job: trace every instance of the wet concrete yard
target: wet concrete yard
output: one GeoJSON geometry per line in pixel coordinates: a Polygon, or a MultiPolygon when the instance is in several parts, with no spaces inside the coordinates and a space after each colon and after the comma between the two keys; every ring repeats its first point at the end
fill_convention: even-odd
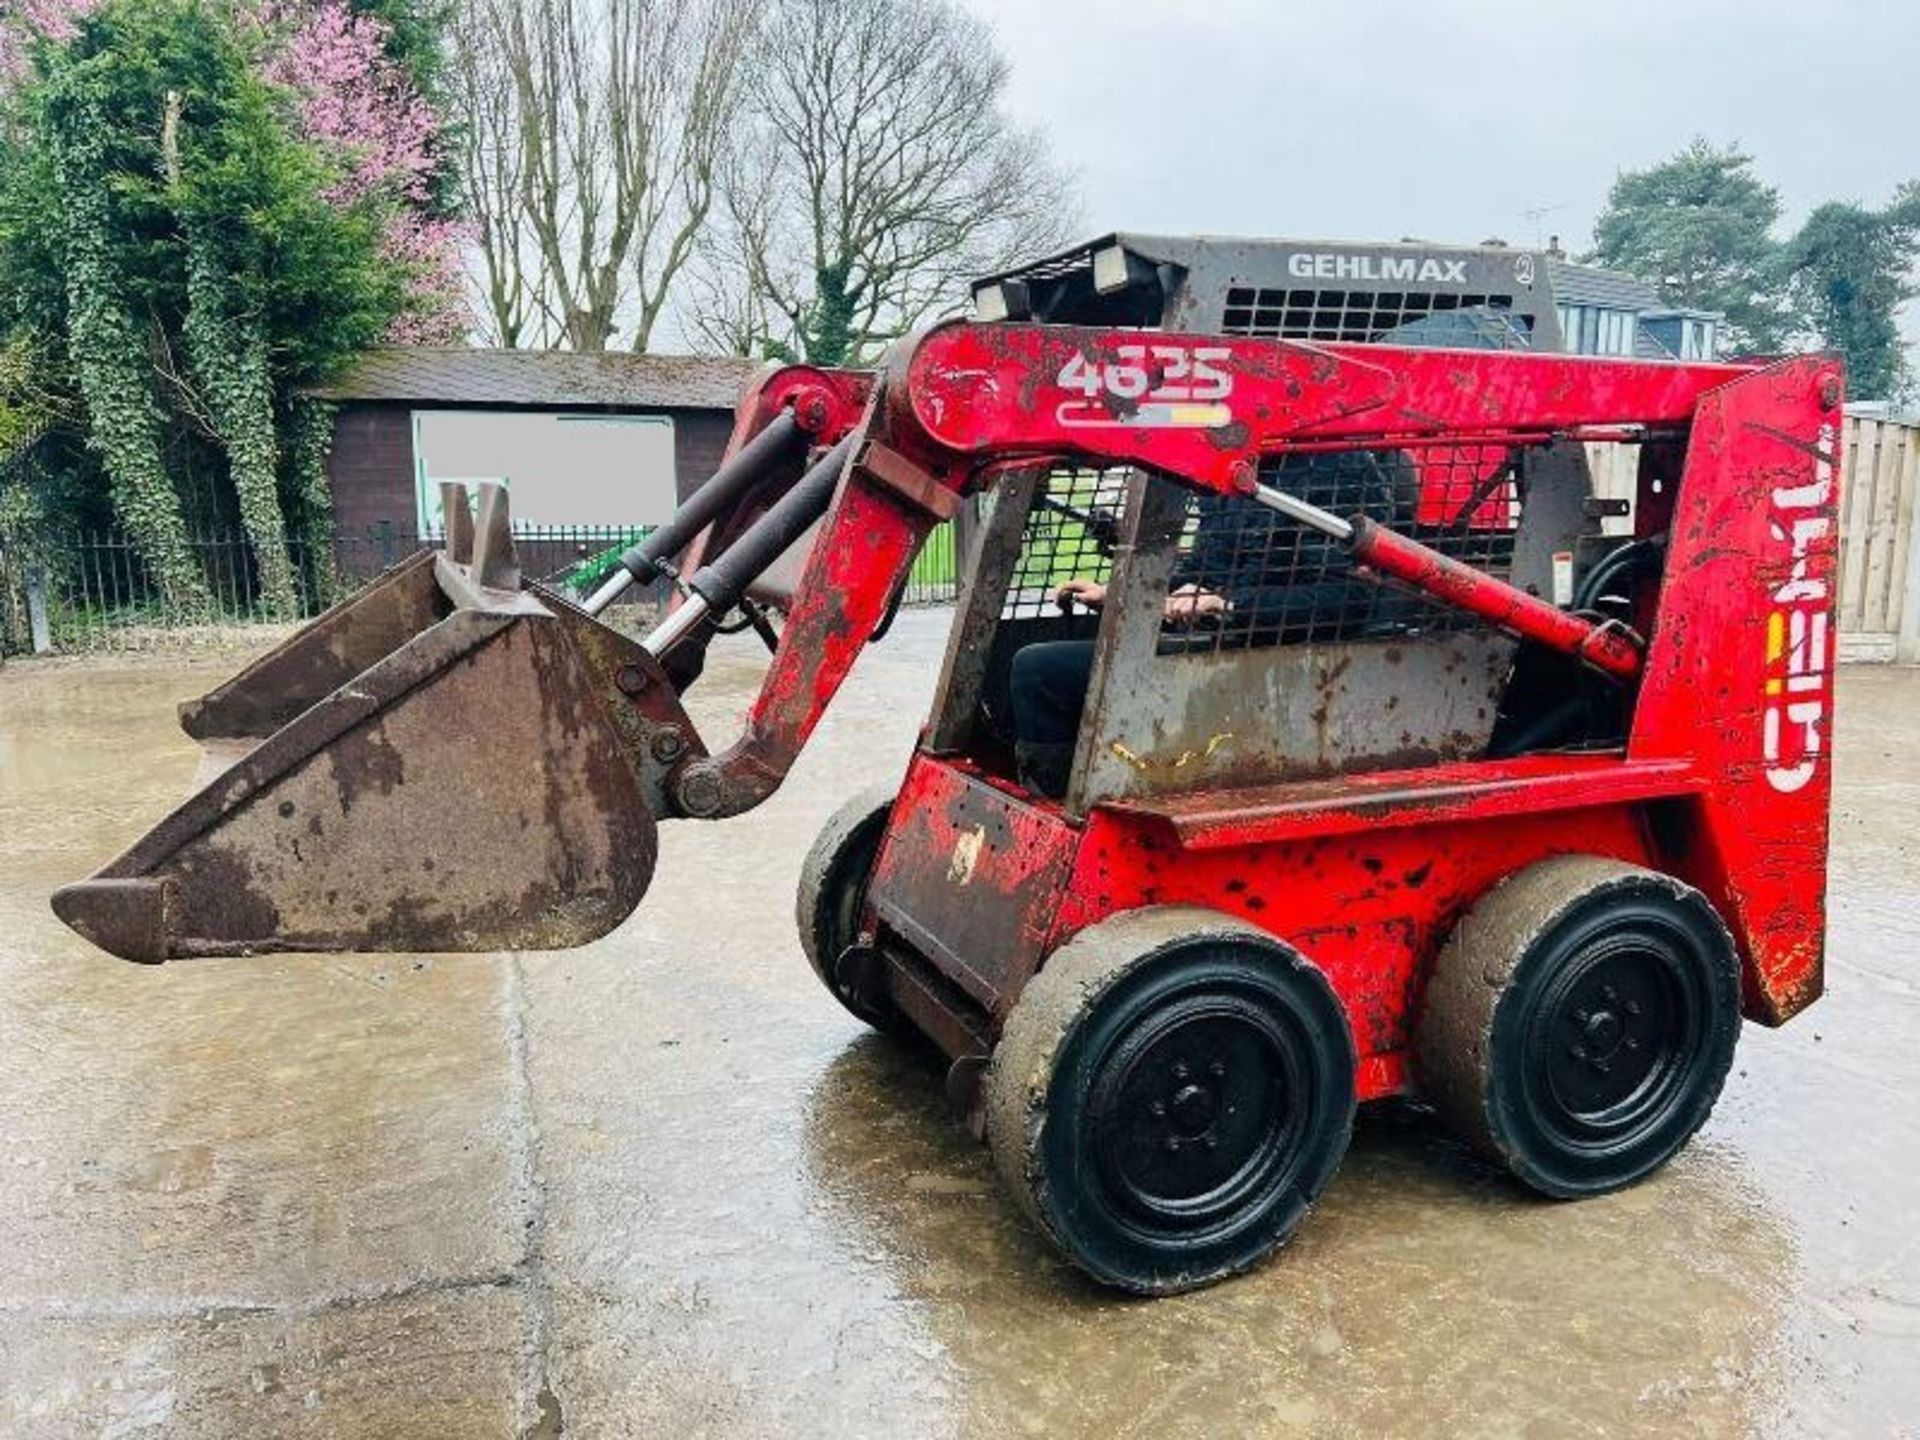
{"type": "MultiPolygon", "coordinates": [[[[140,968],[95,953],[53,920],[45,895],[114,854],[185,793],[197,761],[171,706],[237,667],[237,659],[9,666],[0,685],[0,1435],[397,1435],[1920,1434],[1920,672],[1853,669],[1842,678],[1828,997],[1782,1032],[1746,1028],[1726,1097],[1693,1149],[1649,1184],[1577,1206],[1538,1202],[1464,1156],[1407,1107],[1365,1114],[1343,1172],[1293,1245],[1249,1277],[1174,1301],[1124,1301],[1079,1281],[1025,1228],[978,1148],[948,1120],[935,1073],[847,1019],[811,978],[793,935],[792,885],[815,828],[848,792],[899,773],[933,680],[943,617],[911,614],[860,666],[786,790],[735,822],[666,826],[656,886],[627,926],[583,951],[518,957],[279,957],[140,968]]],[[[750,650],[733,650],[710,670],[695,707],[710,737],[726,735],[756,676],[750,650]]]]}

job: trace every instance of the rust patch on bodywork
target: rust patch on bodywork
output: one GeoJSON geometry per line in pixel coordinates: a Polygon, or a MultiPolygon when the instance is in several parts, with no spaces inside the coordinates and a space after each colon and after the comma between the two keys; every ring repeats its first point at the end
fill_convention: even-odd
{"type": "Polygon", "coordinates": [[[435,554],[424,550],[390,570],[352,596],[335,605],[204,697],[182,703],[180,710],[181,727],[196,740],[264,738],[450,613],[454,607],[435,581],[435,554]]]}

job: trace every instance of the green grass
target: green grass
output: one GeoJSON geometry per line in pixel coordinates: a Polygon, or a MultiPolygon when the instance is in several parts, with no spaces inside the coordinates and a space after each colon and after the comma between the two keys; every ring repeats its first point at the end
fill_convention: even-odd
{"type": "Polygon", "coordinates": [[[653,527],[638,527],[620,534],[616,542],[601,552],[580,560],[565,573],[563,583],[583,593],[591,593],[612,573],[625,550],[649,533],[653,527]]]}
{"type": "MultiPolygon", "coordinates": [[[[1101,554],[1082,523],[1054,512],[1036,512],[1018,569],[1018,585],[1028,589],[1051,588],[1075,578],[1107,579],[1111,570],[1111,558],[1101,554]]],[[[952,594],[958,579],[953,527],[949,522],[934,530],[915,562],[909,578],[909,596],[922,596],[936,588],[952,594]]],[[[1068,504],[1083,508],[1117,500],[1112,484],[1095,471],[1050,476],[1054,495],[1068,504]]]]}
{"type": "Polygon", "coordinates": [[[958,573],[954,531],[951,522],[941,524],[930,535],[914,562],[908,577],[908,595],[909,599],[927,597],[932,590],[951,595],[957,585],[958,573]]]}

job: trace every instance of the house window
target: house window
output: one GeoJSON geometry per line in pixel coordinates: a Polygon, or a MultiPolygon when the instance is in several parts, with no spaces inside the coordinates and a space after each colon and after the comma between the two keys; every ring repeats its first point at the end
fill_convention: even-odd
{"type": "Polygon", "coordinates": [[[1635,316],[1632,312],[1589,305],[1564,305],[1557,307],[1567,350],[1582,354],[1617,356],[1631,356],[1634,351],[1635,316]]]}
{"type": "Polygon", "coordinates": [[[1716,326],[1714,321],[1689,319],[1683,323],[1682,358],[1708,360],[1714,358],[1716,343],[1716,326]]]}

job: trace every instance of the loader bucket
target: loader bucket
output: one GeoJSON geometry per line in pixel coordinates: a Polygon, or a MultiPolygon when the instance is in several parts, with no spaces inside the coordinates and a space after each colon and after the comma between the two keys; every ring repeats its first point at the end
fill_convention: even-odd
{"type": "MultiPolygon", "coordinates": [[[[478,533],[451,522],[446,555],[418,555],[314,622],[209,695],[181,709],[189,733],[245,752],[118,859],[53,896],[54,911],[74,930],[113,954],[139,961],[276,951],[545,949],[581,944],[614,929],[635,907],[652,877],[657,838],[629,736],[608,708],[606,652],[631,643],[579,613],[519,587],[503,497],[482,492],[478,533]]],[[[466,517],[465,494],[450,495],[446,513],[466,517]]]]}

